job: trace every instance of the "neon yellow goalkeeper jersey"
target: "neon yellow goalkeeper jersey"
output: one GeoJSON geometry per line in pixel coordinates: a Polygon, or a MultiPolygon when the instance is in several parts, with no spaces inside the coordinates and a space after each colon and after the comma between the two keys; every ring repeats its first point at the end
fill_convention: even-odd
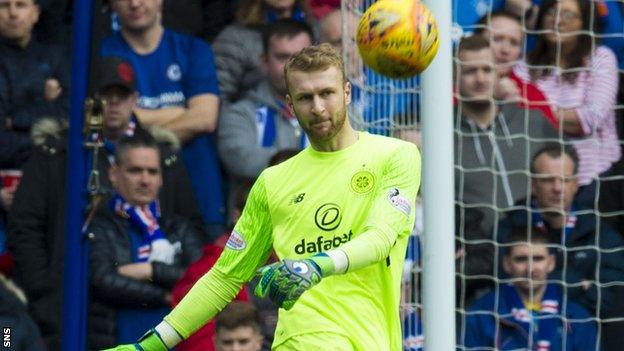
{"type": "Polygon", "coordinates": [[[408,238],[414,223],[415,201],[420,180],[420,155],[415,145],[395,139],[360,132],[358,142],[338,152],[319,152],[310,147],[282,164],[266,169],[260,176],[251,191],[244,211],[216,267],[226,275],[245,281],[251,279],[260,265],[264,264],[273,247],[279,258],[298,259],[339,247],[345,243],[355,239],[366,230],[378,230],[394,241],[389,256],[377,263],[358,270],[325,278],[319,284],[303,294],[290,311],[280,310],[274,341],[274,347],[298,334],[320,332],[338,333],[348,337],[357,350],[401,350],[401,327],[399,312],[401,276],[408,238]]]}

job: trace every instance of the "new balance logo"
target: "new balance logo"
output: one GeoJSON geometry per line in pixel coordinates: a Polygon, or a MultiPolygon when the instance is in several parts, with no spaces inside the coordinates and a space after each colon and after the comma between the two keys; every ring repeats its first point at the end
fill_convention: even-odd
{"type": "Polygon", "coordinates": [[[290,201],[291,204],[295,204],[299,203],[303,201],[306,193],[301,193],[297,195],[290,201]]]}

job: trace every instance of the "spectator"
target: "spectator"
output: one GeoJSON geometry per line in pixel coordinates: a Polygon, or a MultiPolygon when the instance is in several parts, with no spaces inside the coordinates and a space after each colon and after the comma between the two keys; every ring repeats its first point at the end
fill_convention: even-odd
{"type": "Polygon", "coordinates": [[[482,18],[481,22],[484,26],[475,32],[481,34],[490,41],[493,61],[499,78],[494,90],[494,97],[499,100],[508,102],[513,101],[519,102],[521,106],[541,110],[550,123],[557,129],[559,128],[558,121],[548,101],[543,92],[530,82],[524,82],[514,74],[512,69],[522,58],[522,52],[525,41],[521,19],[513,14],[504,10],[498,10],[482,18]]]}
{"type": "Polygon", "coordinates": [[[312,30],[304,23],[289,19],[281,19],[268,26],[263,38],[263,53],[260,59],[266,78],[244,98],[227,108],[222,114],[218,131],[219,151],[226,169],[231,178],[234,192],[241,178],[255,178],[267,167],[270,159],[275,153],[283,149],[301,149],[307,145],[307,140],[293,113],[286,103],[285,98],[287,91],[283,68],[289,57],[312,44],[312,30]]]}
{"type": "Polygon", "coordinates": [[[302,9],[300,0],[240,0],[235,13],[235,23],[226,27],[222,32],[218,34],[213,43],[222,102],[226,106],[242,98],[252,89],[262,81],[266,72],[264,72],[260,60],[263,50],[262,32],[267,25],[279,19],[289,18],[298,21],[304,21],[305,17],[302,9]]]}
{"type": "Polygon", "coordinates": [[[609,316],[617,302],[615,297],[617,286],[609,286],[609,283],[624,281],[624,243],[618,233],[606,224],[597,224],[596,213],[576,198],[578,189],[578,157],[573,148],[566,148],[558,144],[549,144],[535,154],[531,162],[531,173],[533,177],[531,184],[531,196],[516,203],[522,209],[512,210],[499,226],[498,241],[504,243],[510,233],[517,227],[529,227],[545,234],[551,243],[558,245],[557,264],[551,278],[565,282],[568,296],[581,304],[592,314],[605,318],[609,316]]]}
{"type": "Polygon", "coordinates": [[[0,274],[0,324],[4,330],[3,348],[18,351],[42,351],[46,350],[36,325],[28,315],[26,305],[26,299],[22,291],[17,288],[13,282],[7,279],[4,275],[0,274]],[[9,327],[10,333],[6,332],[9,327]]]}
{"type": "Polygon", "coordinates": [[[150,134],[135,134],[121,139],[115,148],[115,164],[111,166],[108,174],[115,191],[113,196],[99,207],[88,229],[91,236],[90,263],[90,279],[89,348],[98,350],[141,337],[143,325],[160,319],[169,312],[171,297],[170,290],[182,275],[186,267],[201,256],[201,237],[183,217],[161,217],[158,198],[158,193],[162,185],[160,153],[156,140],[150,134]]]}
{"type": "Polygon", "coordinates": [[[215,345],[217,351],[261,351],[263,337],[261,333],[262,327],[262,322],[258,313],[253,305],[240,302],[233,302],[220,312],[216,318],[216,330],[215,345]]]}
{"type": "MultiPolygon", "coordinates": [[[[15,197],[8,233],[8,244],[17,261],[16,273],[28,296],[30,312],[40,329],[49,351],[60,350],[63,273],[63,263],[65,252],[65,232],[67,141],[67,128],[49,120],[42,120],[34,128],[36,149],[24,168],[24,173],[15,197]]],[[[100,186],[99,195],[110,195],[112,187],[106,175],[111,162],[117,140],[124,135],[148,133],[137,120],[132,117],[132,110],[136,103],[132,70],[129,64],[117,58],[109,57],[98,63],[97,81],[94,86],[98,96],[108,102],[103,112],[103,131],[105,148],[99,150],[97,168],[100,186]]],[[[162,163],[161,167],[164,183],[159,195],[161,211],[165,217],[180,215],[191,219],[198,230],[203,230],[203,222],[192,193],[187,174],[174,147],[178,141],[172,133],[153,129],[161,148],[162,163]]]]}
{"type": "Polygon", "coordinates": [[[40,9],[35,0],[0,0],[0,115],[2,119],[0,127],[0,169],[19,169],[25,163],[33,148],[29,133],[33,124],[40,119],[46,117],[60,118],[66,116],[68,111],[69,77],[69,61],[65,56],[62,48],[49,44],[44,44],[36,40],[33,35],[33,28],[39,18],[40,9]]]}
{"type": "Polygon", "coordinates": [[[558,350],[583,351],[596,349],[596,325],[586,310],[568,298],[565,293],[557,284],[549,283],[548,279],[555,267],[555,257],[548,247],[549,239],[541,233],[528,233],[527,228],[518,228],[508,236],[502,264],[502,268],[511,278],[509,282],[504,284],[480,298],[472,305],[467,313],[465,334],[463,340],[463,346],[472,350],[483,350],[493,348],[497,350],[517,350],[521,349],[534,350],[558,350]]]}
{"type": "Polygon", "coordinates": [[[579,155],[579,183],[583,188],[579,196],[591,201],[594,195],[594,184],[588,187],[600,174],[608,170],[614,162],[620,159],[621,153],[615,123],[615,115],[614,110],[618,87],[618,75],[616,57],[609,48],[595,45],[593,36],[584,31],[593,31],[594,22],[591,1],[579,0],[544,0],[541,6],[537,22],[540,31],[534,50],[528,55],[526,64],[522,62],[514,67],[514,73],[525,82],[532,82],[546,95],[556,113],[556,117],[564,134],[570,138],[579,155]]]}
{"type": "Polygon", "coordinates": [[[119,56],[130,62],[135,69],[139,102],[135,112],[140,121],[147,125],[162,127],[175,133],[183,143],[182,158],[186,165],[199,206],[205,220],[210,226],[211,234],[221,234],[224,220],[224,211],[221,176],[214,137],[219,107],[218,85],[211,47],[200,39],[177,33],[163,27],[161,22],[162,14],[162,1],[158,0],[126,1],[114,0],[110,3],[113,10],[118,14],[121,30],[104,39],[101,46],[101,56],[119,56]]]}
{"type": "Polygon", "coordinates": [[[497,75],[491,63],[491,54],[488,41],[480,36],[472,36],[463,39],[459,46],[457,57],[459,62],[456,75],[459,102],[456,113],[455,151],[456,179],[456,195],[459,201],[481,210],[485,214],[481,223],[480,234],[492,240],[491,230],[501,214],[492,208],[500,210],[513,206],[516,201],[527,196],[529,191],[527,187],[528,181],[526,173],[529,167],[527,160],[541,147],[546,139],[558,140],[558,134],[539,110],[526,110],[514,103],[498,105],[494,103],[491,93],[497,82],[497,75]]]}

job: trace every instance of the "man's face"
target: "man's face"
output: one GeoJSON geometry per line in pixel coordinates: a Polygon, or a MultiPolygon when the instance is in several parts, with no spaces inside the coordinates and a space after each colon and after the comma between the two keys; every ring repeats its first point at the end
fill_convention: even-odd
{"type": "Polygon", "coordinates": [[[224,328],[220,328],[217,332],[215,338],[215,343],[217,351],[261,351],[263,338],[262,335],[251,326],[242,326],[231,330],[224,328]]]}
{"type": "Polygon", "coordinates": [[[26,44],[30,41],[32,31],[39,18],[40,9],[34,2],[34,0],[0,0],[0,36],[26,44]]]}
{"type": "Polygon", "coordinates": [[[137,102],[137,94],[124,88],[110,88],[103,91],[99,96],[106,101],[106,104],[103,113],[104,128],[110,131],[117,132],[125,129],[130,121],[132,114],[137,102]]]}
{"type": "Polygon", "coordinates": [[[517,279],[513,284],[528,295],[535,292],[546,284],[548,275],[555,269],[555,257],[549,253],[548,248],[545,244],[535,243],[525,243],[517,245],[511,247],[509,252],[505,257],[503,261],[503,267],[506,273],[509,274],[510,278],[517,279]]]}
{"type": "Polygon", "coordinates": [[[458,57],[460,61],[458,67],[459,90],[462,100],[469,102],[487,102],[491,101],[493,87],[496,80],[496,74],[493,67],[490,50],[488,47],[483,49],[474,51],[470,50],[463,50],[459,52],[458,57]]]}
{"type": "Polygon", "coordinates": [[[342,74],[337,66],[331,66],[325,70],[306,72],[295,70],[289,71],[288,81],[289,85],[289,92],[287,96],[287,101],[297,117],[300,125],[312,143],[324,143],[337,138],[346,121],[347,115],[347,106],[351,100],[351,84],[343,80],[342,74]]]}
{"type": "Polygon", "coordinates": [[[490,43],[494,62],[500,75],[504,75],[508,74],[512,67],[520,58],[522,51],[523,35],[521,26],[519,22],[510,18],[498,16],[491,19],[490,23],[489,30],[485,32],[486,38],[491,39],[490,43]]]}
{"type": "Polygon", "coordinates": [[[574,173],[574,162],[569,156],[565,154],[558,158],[554,158],[546,154],[541,154],[534,162],[534,167],[536,174],[533,175],[532,184],[532,195],[536,200],[539,208],[556,210],[561,212],[569,210],[571,206],[578,189],[578,180],[574,173]]]}
{"type": "Polygon", "coordinates": [[[162,185],[162,178],[160,165],[159,152],[153,148],[141,147],[127,149],[119,165],[113,165],[109,170],[109,177],[116,191],[128,202],[133,205],[146,205],[155,200],[162,185]]]}
{"type": "Polygon", "coordinates": [[[272,36],[269,40],[268,53],[261,56],[261,64],[267,76],[270,85],[276,94],[282,97],[288,93],[283,71],[286,63],[290,57],[304,48],[311,45],[311,39],[307,33],[301,33],[293,37],[283,36],[272,36]]]}
{"type": "Polygon", "coordinates": [[[161,20],[162,0],[111,0],[112,9],[118,14],[121,25],[123,29],[133,32],[141,32],[160,24],[161,20]]]}

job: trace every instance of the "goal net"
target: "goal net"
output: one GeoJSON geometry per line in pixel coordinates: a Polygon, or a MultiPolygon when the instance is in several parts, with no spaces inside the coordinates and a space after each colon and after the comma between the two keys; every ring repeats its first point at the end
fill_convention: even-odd
{"type": "MultiPolygon", "coordinates": [[[[487,0],[471,1],[455,0],[453,4],[453,26],[455,71],[454,92],[455,116],[436,116],[455,120],[456,260],[456,336],[458,349],[469,350],[521,349],[542,350],[569,349],[618,350],[623,341],[624,319],[624,167],[620,165],[622,104],[618,86],[622,65],[618,64],[619,55],[624,57],[624,2],[587,0],[533,1],[542,5],[520,9],[508,6],[506,10],[512,14],[525,13],[515,18],[504,12],[505,1],[487,0]],[[489,103],[496,112],[489,123],[473,123],[475,97],[470,95],[470,86],[459,78],[471,64],[468,55],[457,57],[457,43],[470,35],[481,36],[489,42],[491,69],[496,72],[489,94],[489,103]],[[547,237],[546,251],[554,256],[554,267],[545,274],[545,284],[540,278],[541,262],[528,256],[524,271],[505,262],[521,243],[541,244],[535,237],[547,237]],[[543,160],[562,162],[544,165],[533,159],[538,150],[554,147],[543,160]],[[494,51],[518,49],[517,56],[503,63],[494,51]],[[524,228],[524,239],[510,242],[505,238],[524,228]],[[515,21],[520,31],[519,43],[509,34],[515,21]],[[565,165],[569,157],[576,166],[571,174],[565,165]]],[[[344,58],[347,75],[356,92],[350,114],[357,127],[375,133],[398,137],[418,130],[419,79],[395,80],[378,75],[363,64],[357,50],[355,35],[359,17],[375,0],[342,0],[344,58]]],[[[422,302],[420,274],[424,268],[420,258],[423,228],[428,240],[435,240],[435,234],[423,224],[416,228],[408,250],[401,313],[404,323],[404,350],[418,350],[423,348],[422,302]]]]}

